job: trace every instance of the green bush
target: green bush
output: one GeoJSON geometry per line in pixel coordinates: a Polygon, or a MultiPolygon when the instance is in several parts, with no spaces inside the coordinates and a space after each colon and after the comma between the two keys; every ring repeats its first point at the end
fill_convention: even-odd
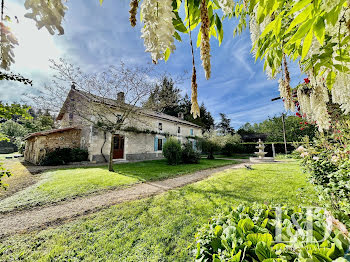
{"type": "Polygon", "coordinates": [[[186,164],[196,164],[200,162],[200,153],[195,151],[191,142],[186,142],[182,147],[182,153],[181,151],[182,157],[182,162],[186,164]]]}
{"type": "Polygon", "coordinates": [[[231,156],[238,153],[244,152],[244,146],[242,144],[234,143],[226,143],[222,149],[222,153],[227,156],[231,156]]]}
{"type": "Polygon", "coordinates": [[[214,154],[220,151],[221,149],[221,147],[219,143],[213,139],[209,138],[203,138],[199,140],[199,144],[201,149],[202,149],[202,152],[207,154],[207,158],[210,159],[214,159],[214,154]]]}
{"type": "Polygon", "coordinates": [[[176,165],[180,163],[181,161],[181,146],[179,141],[178,141],[174,138],[170,138],[164,143],[163,148],[163,155],[167,160],[168,164],[172,165],[176,165]]]}
{"type": "Polygon", "coordinates": [[[327,208],[332,209],[338,218],[349,225],[350,225],[350,121],[344,121],[334,125],[330,132],[316,136],[310,144],[308,140],[305,140],[309,143],[304,144],[305,147],[300,150],[301,146],[297,150],[302,160],[302,164],[304,168],[310,175],[310,181],[315,185],[320,197],[327,208]]]}
{"type": "Polygon", "coordinates": [[[302,208],[286,209],[288,208],[274,209],[265,205],[249,207],[240,206],[230,212],[211,219],[208,224],[201,228],[196,235],[197,250],[194,250],[196,261],[213,261],[217,262],[224,261],[262,261],[266,262],[281,261],[347,261],[344,257],[349,256],[348,254],[350,243],[348,238],[344,234],[346,233],[339,222],[333,218],[325,215],[325,211],[321,209],[312,211],[302,208]],[[330,225],[335,222],[339,225],[328,230],[330,225]]]}
{"type": "Polygon", "coordinates": [[[72,159],[71,162],[78,162],[87,161],[88,159],[88,151],[84,149],[78,148],[73,148],[71,151],[71,155],[72,159]]]}
{"type": "Polygon", "coordinates": [[[40,163],[40,165],[47,166],[62,165],[67,164],[71,162],[79,162],[88,160],[88,154],[87,150],[82,149],[78,148],[70,149],[72,148],[58,148],[51,152],[48,152],[45,156],[40,163]]]}

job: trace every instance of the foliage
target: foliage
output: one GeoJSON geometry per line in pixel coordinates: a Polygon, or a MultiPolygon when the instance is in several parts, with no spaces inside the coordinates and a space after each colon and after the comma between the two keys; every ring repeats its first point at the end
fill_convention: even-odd
{"type": "Polygon", "coordinates": [[[1,180],[4,176],[10,177],[11,176],[11,172],[3,167],[2,163],[0,161],[0,188],[2,188],[6,189],[7,185],[8,184],[4,184],[1,180]]]}
{"type": "Polygon", "coordinates": [[[350,217],[350,120],[337,123],[328,134],[321,134],[310,143],[308,140],[304,147],[299,147],[297,150],[302,158],[302,164],[310,174],[310,180],[317,188],[320,194],[321,198],[327,200],[330,204],[329,208],[331,208],[338,212],[337,215],[344,214],[350,217]]]}
{"type": "Polygon", "coordinates": [[[278,209],[267,206],[244,206],[242,205],[228,213],[222,214],[210,219],[209,223],[205,226],[196,234],[197,250],[195,250],[196,261],[213,261],[217,262],[224,261],[327,261],[346,261],[346,259],[340,259],[347,253],[350,246],[350,242],[345,233],[336,228],[329,232],[329,223],[332,227],[332,221],[329,222],[327,217],[324,210],[316,210],[312,213],[308,210],[304,208],[287,208],[283,207],[278,209]],[[313,228],[310,231],[310,222],[313,228]]]}
{"type": "Polygon", "coordinates": [[[201,156],[199,152],[198,152],[193,148],[193,144],[190,142],[186,142],[186,143],[182,145],[181,152],[182,163],[189,164],[198,164],[200,161],[201,156]]]}
{"type": "Polygon", "coordinates": [[[12,120],[9,120],[0,125],[0,132],[4,134],[8,137],[12,139],[14,139],[18,137],[23,137],[28,133],[25,127],[22,125],[12,120]]]}
{"type": "Polygon", "coordinates": [[[23,126],[25,127],[28,133],[32,133],[42,131],[49,130],[53,128],[54,126],[54,121],[52,115],[40,114],[39,115],[35,115],[32,119],[28,119],[23,121],[21,121],[23,126]]]}
{"type": "Polygon", "coordinates": [[[241,136],[237,134],[233,135],[225,135],[223,139],[225,140],[224,145],[222,148],[222,153],[227,156],[231,156],[235,153],[237,153],[241,152],[242,145],[239,143],[243,142],[241,140],[241,136]]]}
{"type": "MultiPolygon", "coordinates": [[[[306,205],[316,205],[313,201],[317,199],[311,184],[307,183],[305,175],[300,170],[299,164],[295,162],[284,164],[267,164],[254,166],[254,170],[240,169],[232,169],[217,174],[199,182],[149,198],[119,204],[95,213],[90,216],[79,218],[72,222],[67,224],[34,232],[15,235],[0,240],[0,256],[3,261],[17,261],[24,258],[29,261],[64,260],[76,260],[93,261],[100,260],[121,261],[135,261],[146,260],[150,262],[156,262],[193,261],[193,256],[190,252],[194,247],[194,236],[200,227],[206,223],[212,216],[225,211],[228,207],[251,202],[283,204],[290,206],[298,205],[297,189],[302,187],[306,188],[307,201],[306,205]]],[[[215,163],[222,160],[213,161],[202,159],[200,164],[171,166],[167,165],[166,160],[122,164],[118,165],[124,168],[120,171],[129,179],[135,177],[141,181],[151,178],[159,179],[165,174],[181,174],[194,171],[206,163],[215,163]]],[[[61,183],[55,185],[64,191],[67,184],[70,192],[85,187],[78,183],[86,182],[85,175],[89,179],[95,174],[100,177],[100,181],[111,180],[118,181],[120,176],[110,172],[103,173],[95,168],[84,168],[82,169],[58,170],[49,173],[57,173],[56,179],[62,177],[61,183]]],[[[100,183],[85,183],[91,186],[101,184],[100,183]]],[[[20,202],[13,201],[14,206],[20,202]]],[[[2,201],[0,207],[4,207],[2,201]]],[[[43,187],[42,192],[47,188],[43,187]]],[[[50,189],[55,190],[55,186],[50,189]]]]}
{"type": "Polygon", "coordinates": [[[40,165],[47,166],[62,165],[67,164],[72,162],[76,162],[87,161],[88,159],[88,154],[87,150],[78,148],[58,148],[51,152],[48,152],[45,156],[40,162],[40,165]]]}
{"type": "Polygon", "coordinates": [[[25,119],[30,119],[31,117],[28,112],[28,110],[31,108],[25,105],[21,105],[17,103],[8,104],[8,103],[5,104],[0,101],[0,119],[4,119],[8,120],[13,118],[14,117],[21,117],[25,119]]]}
{"type": "Polygon", "coordinates": [[[20,82],[27,85],[31,85],[32,87],[32,80],[26,78],[19,74],[10,73],[2,72],[0,70],[0,80],[15,81],[20,82]]]}
{"type": "MultiPolygon", "coordinates": [[[[166,160],[158,160],[128,163],[118,163],[118,172],[109,172],[106,166],[69,168],[48,171],[39,176],[39,181],[31,186],[5,199],[0,201],[0,213],[14,210],[23,209],[34,206],[44,205],[61,201],[73,198],[77,196],[82,196],[97,192],[125,187],[130,185],[147,181],[154,181],[169,178],[202,170],[234,164],[238,162],[226,160],[208,160],[204,159],[198,164],[184,164],[173,166],[169,166],[166,160]]],[[[13,174],[14,180],[8,181],[10,187],[16,188],[17,184],[23,181],[22,177],[18,178],[18,171],[13,174]]]]}
{"type": "MultiPolygon", "coordinates": [[[[0,101],[0,120],[9,120],[15,117],[21,117],[25,119],[30,119],[30,114],[29,116],[28,111],[29,107],[15,103],[11,104],[5,103],[7,104],[5,104],[0,101]]],[[[0,187],[3,187],[4,185],[2,182],[1,178],[5,175],[10,176],[11,172],[3,167],[2,163],[0,163],[0,187]]],[[[0,131],[0,141],[3,140],[8,140],[7,136],[3,134],[0,131]]],[[[14,130],[10,132],[17,132],[14,130]]]]}
{"type": "Polygon", "coordinates": [[[214,125],[214,120],[210,112],[208,112],[203,102],[200,107],[200,117],[194,118],[191,113],[191,101],[187,94],[183,97],[181,97],[180,91],[181,90],[175,87],[175,82],[172,78],[168,77],[163,77],[160,84],[157,84],[154,91],[153,90],[148,99],[144,105],[144,107],[153,109],[153,110],[165,113],[166,114],[177,117],[182,117],[186,120],[195,124],[201,126],[203,131],[207,131],[211,129],[214,125]]]}
{"type": "MultiPolygon", "coordinates": [[[[268,119],[263,121],[263,122],[252,125],[248,123],[240,127],[237,133],[243,136],[252,135],[263,134],[267,134],[266,142],[279,142],[283,141],[283,128],[282,117],[278,116],[273,117],[268,119]]],[[[317,130],[315,125],[304,120],[296,116],[285,116],[285,122],[286,140],[290,142],[302,141],[304,136],[308,136],[311,140],[315,135],[317,130]]]]}
{"type": "Polygon", "coordinates": [[[231,126],[231,119],[228,118],[225,113],[220,113],[220,121],[216,126],[216,127],[221,134],[225,135],[229,134],[233,134],[234,133],[234,129],[231,126]]]}
{"type": "Polygon", "coordinates": [[[181,149],[181,145],[179,141],[174,138],[171,137],[164,143],[163,148],[163,156],[166,158],[169,165],[178,165],[181,161],[181,153],[182,155],[181,149]]]}
{"type": "Polygon", "coordinates": [[[179,112],[180,93],[180,89],[175,87],[175,83],[173,79],[169,77],[164,76],[160,82],[160,84],[156,84],[155,89],[151,93],[148,99],[144,105],[144,107],[153,109],[153,110],[177,117],[179,112]]]}
{"type": "Polygon", "coordinates": [[[214,155],[215,153],[220,151],[224,145],[225,143],[223,137],[224,136],[218,136],[215,131],[211,131],[207,133],[205,133],[203,137],[199,139],[199,145],[202,151],[202,152],[207,153],[208,156],[206,157],[209,159],[214,159],[214,155]]]}

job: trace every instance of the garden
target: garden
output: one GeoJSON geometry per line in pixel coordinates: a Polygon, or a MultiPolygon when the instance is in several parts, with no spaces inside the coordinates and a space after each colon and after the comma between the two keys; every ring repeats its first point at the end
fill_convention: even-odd
{"type": "MultiPolygon", "coordinates": [[[[70,1],[27,1],[23,4],[26,10],[25,18],[35,21],[37,28],[63,36],[76,19],[82,27],[69,34],[66,40],[74,38],[78,45],[68,49],[66,57],[81,57],[80,61],[97,61],[85,66],[71,64],[64,59],[50,60],[49,66],[55,72],[52,83],[31,91],[33,107],[50,108],[45,113],[7,99],[7,103],[0,102],[0,140],[7,140],[5,144],[22,152],[25,138],[30,133],[54,128],[58,125],[49,111],[56,113],[60,108],[66,109],[69,125],[73,124],[77,115],[90,123],[91,131],[102,132],[105,138],[126,130],[126,125],[148,110],[166,114],[175,122],[188,121],[200,128],[203,134],[194,136],[192,129],[184,136],[182,127],[177,127],[173,137],[164,131],[162,123],[157,123],[158,129],[144,133],[165,136],[154,144],[157,157],[161,148],[165,159],[114,165],[112,139],[109,155],[108,166],[61,168],[36,175],[12,172],[0,162],[0,188],[9,188],[9,193],[0,193],[0,261],[123,261],[280,262],[291,261],[310,262],[350,261],[350,0],[130,0],[130,9],[111,7],[107,1],[99,0],[104,20],[99,20],[94,12],[94,25],[78,20],[80,14],[98,8],[87,4],[69,20],[70,1]],[[106,196],[106,192],[123,193],[140,185],[145,185],[143,194],[90,211],[47,222],[48,212],[37,220],[47,221],[18,234],[1,234],[6,226],[20,227],[15,221],[25,221],[48,208],[56,208],[57,215],[76,200],[89,201],[90,196],[106,196]],[[265,143],[268,155],[276,157],[274,163],[254,164],[246,160],[256,151],[256,142],[265,143]],[[76,97],[62,101],[66,94],[80,90],[92,97],[85,106],[77,105],[76,97]],[[115,61],[116,48],[129,61],[99,72],[91,71],[104,67],[106,60],[115,61]],[[179,64],[182,71],[192,69],[191,77],[185,76],[177,82],[174,77],[157,75],[165,68],[179,73],[179,64]],[[138,31],[137,37],[124,37],[126,30],[112,31],[125,23],[124,17],[130,21],[129,36],[138,31]],[[271,85],[265,82],[252,66],[253,60],[263,69],[271,85]],[[85,48],[86,38],[90,26],[96,41],[85,48]],[[148,55],[148,60],[158,67],[137,67],[148,62],[143,58],[144,50],[148,55]],[[107,111],[95,105],[97,96],[102,94],[101,104],[107,111]],[[279,101],[287,113],[279,111],[274,101],[279,101]],[[236,131],[231,125],[230,114],[235,125],[244,124],[236,131]],[[141,37],[145,46],[133,45],[141,37]],[[226,41],[232,33],[240,39],[226,41]],[[214,110],[213,116],[204,104],[203,100],[214,110]],[[254,58],[244,55],[247,46],[254,58]],[[264,120],[269,112],[279,114],[264,120]],[[111,19],[107,9],[116,10],[111,19]],[[147,194],[152,186],[159,191],[147,194]],[[185,82],[188,88],[175,88],[185,82]],[[175,187],[177,179],[186,181],[175,187]],[[114,20],[118,25],[108,31],[114,20]],[[242,119],[254,122],[243,124],[242,119]]],[[[1,50],[0,79],[32,86],[33,80],[9,71],[14,63],[14,51],[19,42],[10,27],[19,22],[17,15],[12,15],[3,0],[1,7],[1,50]]],[[[88,159],[88,150],[80,148],[62,148],[48,153],[41,165],[61,165],[88,159]]],[[[134,127],[128,127],[130,131],[144,132],[134,127]]],[[[27,70],[32,71],[33,62],[27,70]]]]}
{"type": "Polygon", "coordinates": [[[225,171],[203,181],[153,197],[121,204],[55,228],[51,228],[38,232],[29,233],[10,237],[2,241],[0,245],[0,255],[3,260],[18,260],[23,259],[28,261],[41,260],[75,260],[94,261],[99,260],[122,261],[192,261],[197,253],[197,245],[194,237],[198,230],[209,221],[211,217],[216,217],[223,212],[230,212],[231,208],[244,204],[249,205],[254,202],[276,206],[281,205],[293,207],[302,203],[306,206],[319,206],[319,201],[312,185],[307,182],[307,177],[301,170],[298,162],[294,161],[289,163],[254,165],[254,170],[241,169],[225,171]]]}

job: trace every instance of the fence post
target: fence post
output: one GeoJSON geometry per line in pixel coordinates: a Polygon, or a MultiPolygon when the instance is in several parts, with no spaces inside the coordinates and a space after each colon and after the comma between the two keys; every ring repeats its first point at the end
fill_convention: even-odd
{"type": "Polygon", "coordinates": [[[284,144],[285,148],[285,154],[289,153],[287,151],[286,133],[285,126],[285,115],[286,114],[282,113],[282,117],[283,131],[284,144]]]}
{"type": "Polygon", "coordinates": [[[275,151],[274,143],[272,143],[272,148],[273,158],[277,157],[276,156],[275,151]]]}

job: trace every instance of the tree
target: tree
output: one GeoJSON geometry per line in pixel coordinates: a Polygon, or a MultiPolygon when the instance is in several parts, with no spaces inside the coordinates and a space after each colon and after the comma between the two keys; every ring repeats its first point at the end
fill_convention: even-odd
{"type": "Polygon", "coordinates": [[[111,136],[109,158],[108,162],[109,170],[113,172],[113,136],[117,131],[127,127],[131,121],[143,122],[139,116],[145,108],[139,107],[154,90],[154,85],[150,82],[146,76],[150,76],[152,72],[149,67],[129,67],[122,63],[117,67],[112,66],[106,71],[100,73],[90,74],[85,74],[77,67],[62,59],[59,62],[51,61],[51,67],[55,70],[57,74],[52,86],[46,86],[43,94],[36,98],[37,104],[44,108],[49,108],[50,105],[45,102],[50,101],[51,106],[58,108],[64,107],[71,113],[77,116],[81,123],[86,123],[111,136]],[[71,92],[70,100],[63,101],[63,94],[71,92]],[[68,91],[67,86],[72,83],[72,88],[68,91]],[[111,97],[118,97],[119,101],[112,100],[111,97]],[[76,89],[81,91],[78,96],[76,89]]]}
{"type": "Polygon", "coordinates": [[[209,132],[214,126],[214,119],[211,114],[206,108],[203,102],[200,107],[200,116],[196,118],[192,115],[191,110],[191,101],[188,95],[186,94],[181,100],[179,106],[180,110],[184,115],[184,119],[188,121],[198,125],[202,127],[202,132],[209,132]]]}
{"type": "Polygon", "coordinates": [[[144,106],[148,108],[152,108],[153,110],[177,117],[179,112],[180,89],[176,88],[174,81],[171,77],[164,76],[161,81],[160,84],[156,84],[154,91],[150,95],[147,101],[144,106]]]}
{"type": "Polygon", "coordinates": [[[231,119],[228,118],[225,113],[220,113],[221,120],[220,121],[216,126],[219,131],[224,135],[228,134],[232,134],[234,133],[234,129],[231,126],[231,119]]]}
{"type": "MultiPolygon", "coordinates": [[[[240,127],[237,133],[243,136],[249,135],[266,134],[267,136],[266,141],[271,142],[283,142],[283,135],[282,116],[275,116],[270,118],[269,118],[260,123],[252,125],[249,122],[240,127]]],[[[297,142],[302,141],[305,136],[308,136],[311,140],[316,134],[317,129],[315,125],[304,120],[296,116],[290,116],[285,117],[286,137],[287,142],[297,142]]]]}
{"type": "Polygon", "coordinates": [[[209,159],[214,159],[214,153],[215,153],[221,150],[225,144],[225,137],[223,136],[218,136],[216,132],[214,130],[210,130],[212,131],[205,133],[203,137],[199,139],[199,144],[203,152],[207,153],[208,156],[206,157],[209,159]]]}
{"type": "MultiPolygon", "coordinates": [[[[0,101],[0,121],[9,120],[16,116],[21,116],[24,118],[29,118],[30,116],[28,112],[29,107],[18,104],[15,103],[10,105],[8,104],[4,104],[0,101]]],[[[5,189],[5,186],[2,181],[3,176],[11,176],[11,172],[3,167],[3,165],[0,161],[0,187],[4,187],[5,189]]],[[[3,140],[8,139],[5,135],[0,132],[0,140],[3,140]]]]}

